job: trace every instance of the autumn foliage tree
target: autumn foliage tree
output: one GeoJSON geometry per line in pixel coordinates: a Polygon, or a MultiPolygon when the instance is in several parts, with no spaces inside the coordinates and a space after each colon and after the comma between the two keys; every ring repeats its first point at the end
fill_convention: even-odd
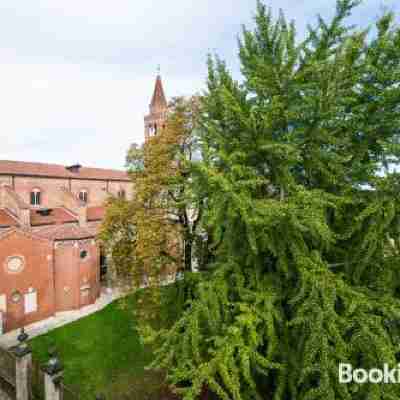
{"type": "Polygon", "coordinates": [[[149,314],[149,308],[157,309],[159,305],[159,284],[167,278],[173,277],[178,273],[183,279],[187,279],[189,274],[199,268],[204,252],[203,230],[199,225],[204,207],[205,193],[199,189],[199,184],[191,164],[200,157],[197,135],[197,122],[199,110],[199,100],[197,96],[188,99],[176,98],[171,101],[165,126],[157,135],[149,137],[143,147],[133,144],[128,152],[127,161],[134,188],[134,198],[129,200],[111,199],[107,207],[108,211],[102,229],[101,238],[111,256],[114,272],[126,281],[136,287],[146,284],[151,285],[146,294],[146,308],[141,314],[149,314]]]}

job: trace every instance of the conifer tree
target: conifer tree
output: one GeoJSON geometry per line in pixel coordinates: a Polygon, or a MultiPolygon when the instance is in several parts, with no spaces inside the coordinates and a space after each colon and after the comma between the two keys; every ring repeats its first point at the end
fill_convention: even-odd
{"type": "Polygon", "coordinates": [[[288,23],[282,13],[276,20],[262,3],[258,3],[255,30],[244,29],[239,44],[243,83],[234,82],[223,60],[210,57],[208,65],[208,89],[202,101],[201,139],[203,159],[191,165],[203,187],[207,189],[207,207],[201,220],[210,230],[213,252],[212,274],[198,283],[194,296],[171,329],[159,332],[160,345],[154,366],[166,369],[169,379],[186,400],[193,400],[206,391],[222,400],[272,399],[276,400],[399,399],[400,385],[356,384],[339,384],[338,363],[351,363],[354,368],[382,367],[385,362],[394,368],[400,360],[400,203],[399,199],[400,175],[392,170],[399,164],[400,106],[400,32],[391,13],[385,13],[377,22],[375,32],[347,26],[346,19],[359,2],[355,0],[337,0],[335,17],[328,22],[319,16],[316,26],[310,27],[304,41],[297,37],[294,23],[288,23]]]}

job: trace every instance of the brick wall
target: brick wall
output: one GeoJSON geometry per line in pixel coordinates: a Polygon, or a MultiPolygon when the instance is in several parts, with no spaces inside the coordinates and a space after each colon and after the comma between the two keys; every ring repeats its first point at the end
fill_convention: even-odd
{"type": "Polygon", "coordinates": [[[77,283],[79,279],[79,270],[77,266],[78,249],[74,246],[73,240],[64,242],[57,243],[55,249],[55,278],[56,306],[56,311],[65,311],[79,308],[79,289],[77,283]]]}
{"type": "Polygon", "coordinates": [[[26,177],[14,177],[14,185],[15,191],[22,199],[22,200],[28,204],[30,204],[30,194],[32,190],[36,188],[41,190],[41,203],[46,207],[56,207],[61,205],[61,190],[63,187],[68,188],[68,179],[52,179],[48,178],[26,177]]]}
{"type": "MultiPolygon", "coordinates": [[[[30,194],[32,190],[36,188],[41,190],[41,202],[43,207],[53,208],[54,207],[63,206],[63,198],[62,191],[66,189],[71,191],[77,197],[79,193],[83,189],[88,191],[88,206],[99,206],[104,204],[110,194],[117,196],[119,190],[123,188],[126,193],[128,198],[132,198],[132,186],[131,182],[121,181],[92,180],[72,179],[47,178],[41,177],[30,177],[16,176],[14,179],[14,187],[16,192],[25,203],[30,204],[30,194]]],[[[11,176],[0,176],[0,184],[5,183],[12,187],[12,180],[11,176]]]]}
{"type": "Polygon", "coordinates": [[[77,309],[83,306],[94,303],[100,294],[100,289],[99,276],[100,268],[99,251],[94,240],[82,240],[78,241],[72,241],[56,242],[55,257],[55,265],[56,311],[64,311],[73,309],[77,309]],[[86,251],[87,255],[83,260],[80,256],[82,251],[86,251]]]}
{"type": "Polygon", "coordinates": [[[0,239],[0,295],[6,295],[5,330],[10,330],[51,316],[54,312],[53,253],[52,243],[42,239],[33,238],[26,234],[19,231],[16,231],[0,239]],[[25,313],[25,308],[24,299],[31,289],[37,292],[37,311],[29,314],[25,313]],[[7,268],[9,257],[18,256],[23,258],[24,262],[22,271],[15,273],[11,273],[7,268]],[[12,302],[12,294],[18,291],[22,297],[18,302],[12,302]]]}
{"type": "Polygon", "coordinates": [[[79,264],[80,280],[79,284],[80,288],[80,307],[94,303],[100,294],[100,251],[94,240],[89,241],[81,241],[79,244],[79,252],[83,251],[87,251],[87,256],[84,258],[79,257],[79,264]]]}

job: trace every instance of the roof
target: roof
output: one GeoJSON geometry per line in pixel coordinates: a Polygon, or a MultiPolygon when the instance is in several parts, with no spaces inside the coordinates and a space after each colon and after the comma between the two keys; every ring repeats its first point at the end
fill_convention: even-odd
{"type": "Polygon", "coordinates": [[[87,220],[90,221],[96,221],[101,220],[104,218],[105,214],[105,207],[99,206],[95,207],[88,207],[87,212],[87,220]]]}
{"type": "Polygon", "coordinates": [[[61,240],[74,240],[94,238],[95,235],[90,230],[83,228],[78,225],[72,224],[65,224],[61,225],[54,225],[35,229],[35,235],[42,238],[56,241],[61,240]]]}
{"type": "Polygon", "coordinates": [[[15,217],[13,216],[7,211],[3,209],[0,209],[0,227],[4,228],[5,227],[17,226],[19,224],[18,223],[15,217]]]}
{"type": "Polygon", "coordinates": [[[68,223],[74,222],[78,222],[78,218],[70,212],[64,208],[60,207],[56,208],[49,209],[50,211],[49,215],[41,215],[40,210],[32,209],[30,211],[30,217],[31,225],[34,226],[48,225],[68,223]]]}
{"type": "Polygon", "coordinates": [[[106,180],[129,181],[129,177],[126,171],[107,169],[84,167],[73,169],[67,169],[67,167],[62,165],[32,162],[11,161],[7,160],[0,160],[0,175],[11,175],[34,176],[61,178],[81,179],[90,180],[106,180]]]}
{"type": "Polygon", "coordinates": [[[155,87],[150,106],[151,109],[160,109],[167,108],[167,103],[163,88],[161,77],[160,75],[157,75],[155,87]]]}
{"type": "Polygon", "coordinates": [[[100,221],[92,221],[94,222],[89,222],[86,229],[94,236],[96,236],[100,233],[102,226],[102,225],[100,221]]]}
{"type": "Polygon", "coordinates": [[[35,240],[50,241],[48,239],[35,234],[31,229],[27,229],[20,227],[12,227],[4,229],[0,229],[0,240],[14,233],[17,234],[23,235],[30,238],[35,240]]]}
{"type": "Polygon", "coordinates": [[[0,239],[2,239],[7,236],[7,235],[13,231],[14,231],[14,228],[9,228],[10,227],[6,228],[0,228],[0,239]]]}
{"type": "MultiPolygon", "coordinates": [[[[2,185],[2,188],[7,192],[10,197],[12,197],[20,209],[28,209],[29,207],[29,205],[23,201],[19,195],[10,187],[7,185],[2,185]]],[[[0,174],[1,176],[1,172],[0,174]]]]}

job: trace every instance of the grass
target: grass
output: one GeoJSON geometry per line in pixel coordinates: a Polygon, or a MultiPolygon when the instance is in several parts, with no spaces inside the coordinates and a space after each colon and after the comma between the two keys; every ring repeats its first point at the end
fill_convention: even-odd
{"type": "Polygon", "coordinates": [[[130,296],[125,299],[115,301],[99,312],[35,338],[30,341],[35,359],[42,363],[48,360],[48,351],[51,346],[55,346],[59,357],[64,366],[64,383],[80,394],[81,399],[93,399],[96,393],[104,393],[107,399],[158,400],[161,396],[167,396],[162,374],[144,369],[153,357],[151,348],[143,344],[135,328],[135,321],[132,311],[135,304],[135,296],[130,296]]]}

